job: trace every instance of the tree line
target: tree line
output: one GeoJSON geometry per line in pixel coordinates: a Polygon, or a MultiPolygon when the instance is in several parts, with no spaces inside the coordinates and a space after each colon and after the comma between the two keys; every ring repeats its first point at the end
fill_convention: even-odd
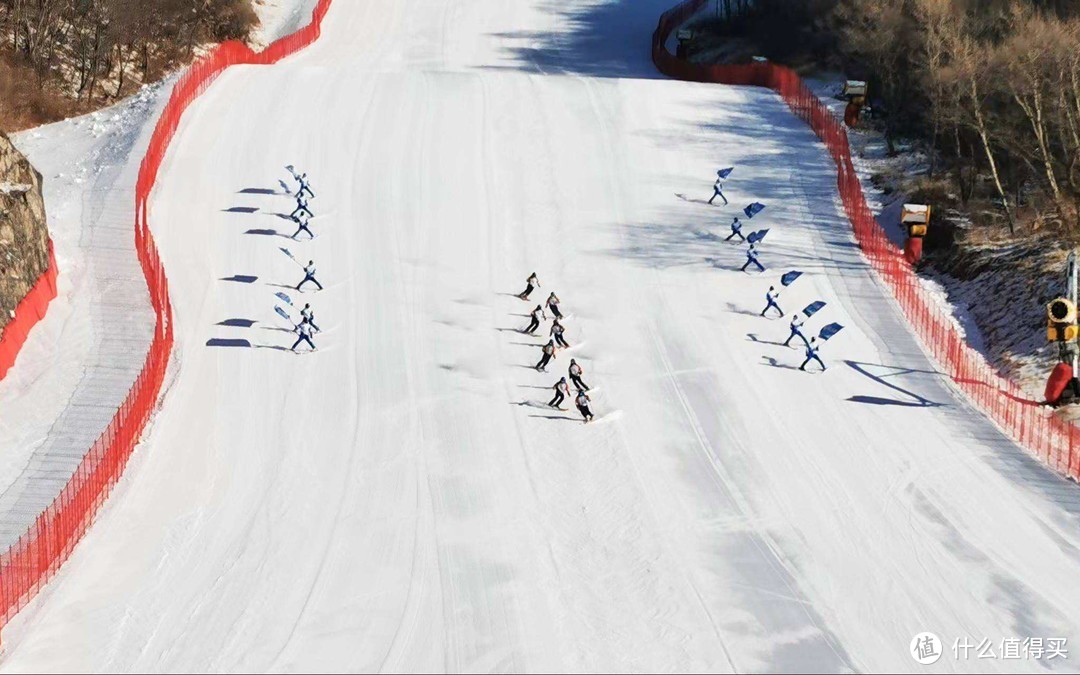
{"type": "Polygon", "coordinates": [[[793,26],[814,26],[817,48],[834,50],[833,61],[850,76],[869,81],[871,103],[881,121],[891,152],[898,136],[923,138],[931,153],[930,176],[948,178],[963,204],[975,198],[990,198],[1011,232],[1022,222],[1027,223],[1059,222],[1080,233],[1080,3],[1076,0],[809,0],[802,2],[756,0],[748,18],[760,28],[754,34],[767,37],[769,25],[790,44],[793,26]]]}
{"type": "Polygon", "coordinates": [[[84,103],[121,97],[143,83],[154,81],[170,70],[191,60],[199,46],[231,39],[246,39],[257,21],[249,0],[0,0],[0,61],[9,71],[8,78],[20,80],[9,84],[8,90],[46,86],[58,94],[84,103]],[[37,80],[25,81],[31,74],[37,80]]]}

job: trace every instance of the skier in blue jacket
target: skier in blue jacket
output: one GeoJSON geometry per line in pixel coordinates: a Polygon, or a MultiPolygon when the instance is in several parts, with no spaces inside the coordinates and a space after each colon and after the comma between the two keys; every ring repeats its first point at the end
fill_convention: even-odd
{"type": "Polygon", "coordinates": [[[745,237],[741,234],[742,225],[738,217],[736,216],[730,226],[731,230],[731,234],[725,238],[725,241],[729,241],[733,238],[737,236],[741,241],[745,241],[745,237]]]}
{"type": "Polygon", "coordinates": [[[804,325],[804,321],[799,318],[799,314],[797,312],[793,317],[790,326],[790,334],[786,341],[782,345],[786,347],[790,345],[791,340],[797,336],[803,340],[804,345],[808,343],[800,328],[804,325]]]}
{"type": "Polygon", "coordinates": [[[747,267],[753,264],[762,272],[766,271],[764,267],[758,260],[756,249],[754,244],[751,243],[746,253],[747,259],[740,271],[746,271],[747,267]]]}
{"type": "Polygon", "coordinates": [[[826,371],[826,367],[818,355],[818,348],[816,341],[816,337],[812,337],[806,345],[805,353],[806,355],[806,359],[800,367],[800,370],[806,371],[806,366],[813,360],[817,362],[821,367],[822,371],[826,371]]]}
{"type": "Polygon", "coordinates": [[[761,313],[761,316],[764,317],[770,308],[775,308],[781,317],[783,317],[784,313],[778,304],[777,301],[780,294],[773,286],[770,286],[766,294],[767,305],[761,313]]]}

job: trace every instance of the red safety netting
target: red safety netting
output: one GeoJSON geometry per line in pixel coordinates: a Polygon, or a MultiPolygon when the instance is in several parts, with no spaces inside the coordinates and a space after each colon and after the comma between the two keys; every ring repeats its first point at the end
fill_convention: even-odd
{"type": "Polygon", "coordinates": [[[121,475],[155,407],[164,379],[173,343],[172,313],[167,281],[148,222],[148,202],[161,165],[184,112],[224,69],[234,64],[272,64],[311,44],[320,36],[322,21],[333,0],[319,0],[310,24],[257,53],[240,42],[224,43],[190,68],[176,84],[156,126],[140,169],[136,189],[135,243],[156,318],[155,333],[141,372],[108,427],[88,451],[66,486],[15,545],[0,555],[0,627],[7,623],[61,566],[90,524],[95,514],[121,475]]]}
{"type": "Polygon", "coordinates": [[[666,75],[683,80],[766,87],[778,93],[794,113],[808,124],[828,149],[837,166],[837,185],[844,208],[862,252],[892,292],[902,311],[927,351],[943,368],[977,407],[983,411],[1007,433],[1057,471],[1074,479],[1080,478],[1080,453],[1073,452],[1080,437],[1075,426],[1060,419],[1049,409],[1032,400],[1014,383],[1001,377],[963,338],[948,315],[922,287],[911,265],[904,259],[903,252],[890,241],[870,210],[853,166],[846,132],[841,121],[837,120],[790,68],[766,62],[735,65],[700,65],[677,58],[665,46],[674,31],[706,4],[707,0],[687,0],[662,15],[652,39],[652,58],[657,68],[666,75]]]}
{"type": "Polygon", "coordinates": [[[25,342],[30,331],[46,314],[49,304],[57,295],[57,277],[58,273],[52,241],[48,241],[48,267],[39,277],[32,288],[16,307],[14,317],[4,328],[0,337],[0,379],[4,378],[8,371],[14,364],[21,348],[25,342]]]}

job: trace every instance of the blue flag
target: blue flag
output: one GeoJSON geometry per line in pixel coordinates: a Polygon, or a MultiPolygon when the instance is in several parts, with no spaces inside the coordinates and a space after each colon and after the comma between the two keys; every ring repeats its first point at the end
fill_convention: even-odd
{"type": "Polygon", "coordinates": [[[783,286],[790,286],[796,279],[802,275],[802,272],[793,270],[784,274],[781,278],[781,282],[783,286]]]}
{"type": "Polygon", "coordinates": [[[842,325],[838,323],[830,323],[822,328],[818,337],[824,341],[829,339],[843,329],[842,325]]]}
{"type": "Polygon", "coordinates": [[[749,234],[747,237],[747,241],[750,243],[756,243],[764,239],[769,229],[764,229],[749,234]]]}
{"type": "Polygon", "coordinates": [[[288,296],[282,292],[278,292],[274,295],[287,304],[291,306],[293,304],[288,296]]]}
{"type": "Polygon", "coordinates": [[[764,204],[757,202],[753,202],[744,208],[744,212],[747,217],[751,218],[760,212],[765,208],[764,204]]]}
{"type": "Polygon", "coordinates": [[[275,310],[277,314],[281,316],[287,320],[291,322],[292,320],[290,316],[280,307],[275,305],[275,310]]]}
{"type": "Polygon", "coordinates": [[[818,300],[811,303],[804,308],[803,312],[805,316],[809,317],[816,313],[826,306],[826,302],[818,300]]]}
{"type": "Polygon", "coordinates": [[[283,247],[279,247],[279,251],[280,250],[290,258],[295,261],[296,261],[296,259],[294,255],[287,248],[283,247]]]}
{"type": "Polygon", "coordinates": [[[726,179],[733,171],[734,167],[721,168],[717,173],[718,177],[722,179],[726,179]]]}

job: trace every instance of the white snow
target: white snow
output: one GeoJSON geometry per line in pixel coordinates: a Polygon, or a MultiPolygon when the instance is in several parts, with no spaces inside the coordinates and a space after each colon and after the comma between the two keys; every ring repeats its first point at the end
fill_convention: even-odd
{"type": "MultiPolygon", "coordinates": [[[[59,268],[58,293],[43,320],[33,329],[14,366],[0,384],[0,550],[4,550],[21,535],[62,489],[82,457],[107,426],[141,369],[153,331],[153,318],[134,247],[134,188],[138,169],[154,123],[175,78],[144,88],[119,104],[79,117],[16,134],[12,140],[44,176],[44,199],[59,268]]],[[[310,0],[277,1],[278,15],[299,15],[310,0]]],[[[272,38],[295,29],[296,17],[267,27],[263,34],[272,38]]],[[[3,183],[0,190],[20,188],[3,183]]]]}
{"type": "Polygon", "coordinates": [[[308,22],[317,0],[254,0],[253,5],[260,22],[252,37],[248,40],[257,51],[264,48],[276,39],[294,32],[308,22]]]}
{"type": "Polygon", "coordinates": [[[658,79],[647,59],[648,37],[668,0],[625,2],[337,1],[319,43],[280,66],[229,69],[190,111],[164,168],[150,213],[174,294],[179,369],[149,436],[90,533],[49,588],[5,630],[5,671],[915,671],[908,644],[919,631],[933,631],[947,644],[938,671],[1069,669],[1069,661],[956,661],[949,650],[956,638],[1075,637],[1080,623],[1080,491],[1041,467],[962,401],[928,361],[858,251],[836,205],[833,167],[812,134],[768,91],[658,79]],[[809,327],[837,320],[847,327],[825,345],[826,374],[799,373],[800,353],[781,347],[787,321],[759,318],[768,286],[793,267],[806,273],[779,300],[790,311],[820,297],[829,304],[809,327]],[[534,270],[543,284],[533,299],[558,292],[574,350],[560,355],[546,376],[531,370],[541,341],[515,333],[531,306],[514,298],[534,270]],[[311,174],[317,188],[314,242],[291,242],[286,196],[241,190],[273,190],[290,162],[311,174]],[[590,427],[542,405],[571,356],[584,364],[601,422],[590,427]],[[721,242],[736,208],[754,199],[769,206],[751,225],[772,228],[760,251],[768,274],[741,274],[742,246],[721,242]],[[316,354],[290,355],[291,336],[273,310],[278,290],[313,305],[322,329],[316,354]],[[294,293],[300,270],[278,247],[316,261],[325,292],[294,293]],[[716,168],[729,165],[728,208],[704,207],[716,168]]]}

